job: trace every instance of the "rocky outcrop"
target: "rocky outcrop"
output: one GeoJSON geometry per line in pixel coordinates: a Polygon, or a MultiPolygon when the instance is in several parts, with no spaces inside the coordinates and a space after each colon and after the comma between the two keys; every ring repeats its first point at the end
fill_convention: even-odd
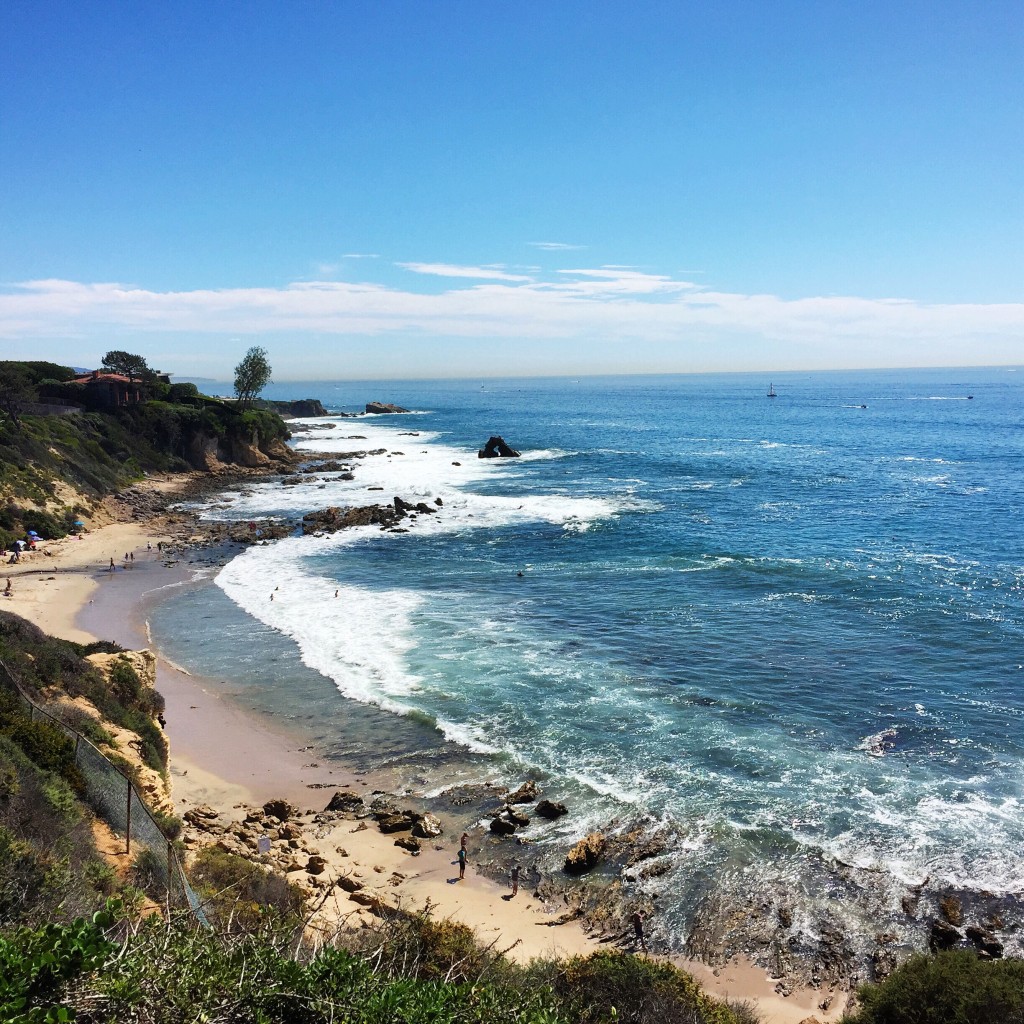
{"type": "Polygon", "coordinates": [[[506,798],[506,802],[510,804],[519,804],[532,803],[536,801],[540,795],[540,791],[535,780],[528,780],[506,798]]]}
{"type": "Polygon", "coordinates": [[[387,414],[408,413],[409,410],[394,404],[375,402],[368,402],[365,407],[366,414],[387,414]]]}
{"type": "Polygon", "coordinates": [[[605,836],[599,832],[594,832],[578,842],[565,857],[564,869],[567,874],[578,875],[588,872],[594,868],[600,859],[606,844],[605,836]]]}
{"type": "Polygon", "coordinates": [[[536,813],[540,816],[549,820],[554,820],[569,813],[568,810],[564,804],[559,802],[553,802],[547,799],[543,799],[537,804],[536,813]]]}
{"type": "Polygon", "coordinates": [[[421,514],[437,515],[437,509],[423,502],[411,503],[396,495],[391,506],[378,504],[348,508],[330,507],[318,511],[307,513],[303,518],[302,526],[304,534],[331,533],[354,526],[377,525],[384,529],[395,528],[401,520],[421,514]]]}
{"type": "Polygon", "coordinates": [[[491,436],[483,448],[478,451],[478,458],[494,458],[498,457],[511,458],[520,457],[521,453],[507,444],[501,436],[491,436]]]}
{"type": "Polygon", "coordinates": [[[263,810],[264,814],[274,817],[283,822],[286,821],[297,813],[297,809],[285,799],[274,799],[267,802],[263,805],[263,810]]]}
{"type": "Polygon", "coordinates": [[[309,417],[321,417],[330,415],[318,399],[306,398],[308,399],[289,401],[267,400],[260,403],[278,413],[282,418],[309,417]]]}
{"type": "Polygon", "coordinates": [[[439,837],[443,834],[443,827],[439,819],[434,815],[430,813],[424,813],[416,822],[413,827],[413,835],[420,838],[431,839],[439,837]]]}

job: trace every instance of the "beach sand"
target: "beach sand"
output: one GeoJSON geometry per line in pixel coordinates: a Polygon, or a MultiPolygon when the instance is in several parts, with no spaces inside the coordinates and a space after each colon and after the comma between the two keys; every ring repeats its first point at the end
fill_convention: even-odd
{"type": "MultiPolygon", "coordinates": [[[[247,808],[281,797],[304,811],[322,810],[336,788],[368,794],[373,782],[331,763],[328,768],[281,723],[255,714],[217,692],[215,681],[199,679],[159,658],[156,685],[165,698],[173,801],[179,814],[201,806],[212,808],[225,821],[239,821],[247,808]]],[[[18,564],[0,566],[0,576],[12,579],[12,591],[0,604],[53,635],[80,642],[107,638],[132,649],[148,646],[144,607],[163,586],[187,586],[193,572],[187,561],[164,557],[157,544],[171,539],[171,522],[160,518],[144,522],[111,522],[76,537],[42,544],[18,564]]],[[[457,835],[426,842],[417,857],[394,845],[394,837],[346,819],[318,829],[306,848],[324,857],[326,882],[351,874],[390,903],[417,910],[429,904],[435,917],[461,922],[475,929],[480,939],[522,961],[538,956],[585,955],[602,947],[574,921],[558,922],[565,908],[545,907],[524,887],[514,899],[502,899],[511,891],[474,871],[471,856],[464,881],[457,881],[457,835]]],[[[765,1024],[797,1024],[812,1016],[823,1022],[837,1020],[846,1002],[845,993],[836,993],[827,1012],[817,1008],[828,992],[807,988],[782,997],[764,971],[741,958],[715,970],[700,963],[674,958],[675,963],[694,974],[711,995],[756,1003],[765,1024]]],[[[341,888],[323,886],[326,910],[337,921],[368,913],[341,888]]]]}

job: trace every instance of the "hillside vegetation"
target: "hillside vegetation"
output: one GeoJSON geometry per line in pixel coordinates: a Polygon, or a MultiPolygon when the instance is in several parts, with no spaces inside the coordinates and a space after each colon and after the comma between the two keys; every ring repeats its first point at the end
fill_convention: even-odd
{"type": "Polygon", "coordinates": [[[225,464],[252,467],[288,457],[283,441],[289,436],[285,423],[275,412],[204,396],[191,384],[170,384],[155,379],[139,383],[142,400],[119,409],[100,409],[86,386],[72,382],[73,370],[47,362],[0,362],[0,544],[6,545],[33,529],[44,539],[54,539],[73,531],[75,521],[87,515],[94,502],[149,473],[195,469],[214,470],[225,464]]]}

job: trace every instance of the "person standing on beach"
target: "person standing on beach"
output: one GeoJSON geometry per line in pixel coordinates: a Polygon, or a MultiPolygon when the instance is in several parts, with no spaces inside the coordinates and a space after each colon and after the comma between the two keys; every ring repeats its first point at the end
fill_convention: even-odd
{"type": "Polygon", "coordinates": [[[461,837],[460,845],[462,850],[465,851],[467,848],[468,837],[468,833],[464,832],[461,837]]]}
{"type": "Polygon", "coordinates": [[[459,874],[459,880],[463,880],[466,866],[466,850],[464,846],[461,846],[458,852],[459,874]]]}
{"type": "Polygon", "coordinates": [[[646,951],[646,944],[644,930],[644,916],[639,910],[632,912],[631,921],[633,926],[635,941],[640,948],[646,951]]]}
{"type": "Polygon", "coordinates": [[[510,873],[512,889],[511,896],[515,897],[518,893],[520,874],[520,867],[518,864],[514,864],[511,869],[510,873]]]}

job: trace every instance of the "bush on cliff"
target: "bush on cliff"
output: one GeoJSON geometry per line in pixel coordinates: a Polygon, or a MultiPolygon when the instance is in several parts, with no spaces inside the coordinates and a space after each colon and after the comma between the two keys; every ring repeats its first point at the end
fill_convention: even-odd
{"type": "Polygon", "coordinates": [[[865,985],[859,992],[860,1010],[851,1017],[845,1018],[847,1024],[1024,1024],[1024,961],[1011,959],[990,961],[980,960],[973,951],[956,950],[939,953],[935,956],[915,955],[899,967],[883,983],[865,985]]]}

